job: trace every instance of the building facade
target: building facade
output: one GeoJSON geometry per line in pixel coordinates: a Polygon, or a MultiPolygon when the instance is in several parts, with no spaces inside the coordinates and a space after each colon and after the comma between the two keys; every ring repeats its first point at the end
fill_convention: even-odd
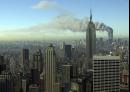
{"type": "Polygon", "coordinates": [[[93,92],[120,92],[120,57],[118,56],[94,56],[93,59],[93,71],[94,69],[93,76],[93,92]]]}
{"type": "Polygon", "coordinates": [[[3,71],[0,75],[0,92],[13,92],[13,85],[11,73],[3,71]]]}
{"type": "Polygon", "coordinates": [[[45,63],[45,92],[55,92],[55,88],[56,74],[56,68],[55,70],[56,66],[56,55],[53,45],[51,44],[52,45],[48,46],[45,52],[45,58],[44,56],[45,61],[44,59],[45,63]]]}
{"type": "Polygon", "coordinates": [[[42,59],[42,54],[40,49],[38,49],[33,55],[33,68],[38,69],[39,73],[42,73],[43,66],[42,59]]]}

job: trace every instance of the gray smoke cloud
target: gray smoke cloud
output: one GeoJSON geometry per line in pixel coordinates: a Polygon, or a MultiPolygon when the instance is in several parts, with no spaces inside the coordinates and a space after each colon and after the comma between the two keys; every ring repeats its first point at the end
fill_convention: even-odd
{"type": "Polygon", "coordinates": [[[97,31],[102,31],[113,32],[113,29],[112,28],[108,26],[103,23],[95,22],[95,26],[97,31]]]}
{"type": "MultiPolygon", "coordinates": [[[[82,18],[84,19],[79,19],[72,16],[64,15],[65,16],[61,15],[63,16],[58,16],[55,18],[50,22],[46,24],[42,24],[34,27],[30,29],[34,30],[37,29],[35,30],[50,29],[54,29],[62,31],[69,30],[75,32],[85,32],[89,22],[89,18],[88,17],[82,18]]],[[[105,31],[109,33],[109,32],[113,32],[113,29],[110,27],[101,22],[94,22],[95,26],[97,31],[105,31]]]]}
{"type": "MultiPolygon", "coordinates": [[[[62,16],[53,17],[55,18],[50,21],[51,22],[36,25],[31,27],[21,29],[11,30],[7,30],[1,31],[0,37],[0,41],[2,39],[14,40],[18,40],[18,39],[22,40],[31,39],[31,40],[34,39],[64,39],[82,38],[84,37],[84,33],[82,32],[85,32],[87,28],[87,26],[89,22],[89,18],[87,17],[80,19],[77,18],[73,16],[65,15],[60,15],[62,16]],[[10,37],[9,39],[6,37],[10,37]]],[[[105,32],[103,33],[107,32],[110,39],[113,38],[113,31],[111,27],[107,26],[103,23],[99,22],[94,22],[95,24],[95,26],[97,30],[98,31],[103,31],[105,32]]],[[[102,34],[98,34],[98,32],[97,32],[97,34],[97,36],[102,34]]],[[[103,36],[107,36],[106,34],[103,34],[103,36]]]]}
{"type": "MultiPolygon", "coordinates": [[[[52,32],[52,34],[54,30],[54,32],[56,31],[58,32],[61,31],[59,32],[69,30],[73,32],[85,32],[87,28],[89,22],[89,18],[87,17],[86,17],[82,19],[75,18],[74,16],[64,15],[60,15],[62,16],[58,16],[53,19],[49,22],[47,23],[41,24],[31,27],[24,29],[19,30],[19,31],[34,32],[52,32]]],[[[95,26],[97,31],[105,31],[109,33],[107,34],[112,33],[113,33],[113,29],[110,27],[101,22],[94,22],[95,26]]]]}

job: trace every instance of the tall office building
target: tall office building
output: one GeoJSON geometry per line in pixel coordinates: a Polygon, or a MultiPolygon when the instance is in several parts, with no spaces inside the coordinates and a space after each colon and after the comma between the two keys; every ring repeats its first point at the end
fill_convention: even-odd
{"type": "Polygon", "coordinates": [[[22,85],[21,84],[22,88],[22,92],[27,92],[27,80],[26,79],[22,79],[21,81],[22,85]]]}
{"type": "Polygon", "coordinates": [[[56,54],[54,48],[54,47],[51,43],[50,47],[49,45],[45,51],[45,55],[44,60],[45,58],[44,62],[45,60],[45,92],[55,92],[55,88],[56,78],[56,68],[55,70],[56,66],[56,54]]]}
{"type": "Polygon", "coordinates": [[[14,57],[11,57],[10,60],[9,65],[10,71],[12,75],[15,75],[16,71],[16,60],[15,62],[14,57]]]}
{"type": "Polygon", "coordinates": [[[71,47],[71,45],[64,45],[64,56],[66,59],[71,60],[72,56],[71,47]]]}
{"type": "Polygon", "coordinates": [[[40,92],[40,90],[39,86],[35,85],[30,85],[29,88],[29,92],[40,92]]]}
{"type": "Polygon", "coordinates": [[[60,83],[55,83],[55,92],[61,92],[60,89],[60,83]]]}
{"type": "Polygon", "coordinates": [[[25,75],[29,70],[29,50],[27,49],[22,49],[21,62],[22,73],[23,72],[25,75]]]}
{"type": "Polygon", "coordinates": [[[93,59],[93,71],[94,69],[93,76],[93,92],[120,92],[120,57],[118,56],[94,56],[93,59]]]}
{"type": "Polygon", "coordinates": [[[4,56],[1,56],[0,54],[0,75],[2,71],[6,70],[6,64],[4,64],[4,56]]]}
{"type": "Polygon", "coordinates": [[[71,80],[71,68],[72,66],[68,64],[69,65],[62,65],[62,85],[64,89],[64,91],[62,92],[69,92],[71,80]]]}
{"type": "Polygon", "coordinates": [[[62,79],[63,83],[70,83],[70,82],[71,73],[70,75],[71,68],[73,66],[69,65],[62,65],[62,79]]]}
{"type": "Polygon", "coordinates": [[[18,73],[17,73],[15,77],[13,75],[13,92],[22,92],[22,85],[21,76],[20,75],[22,74],[18,73]]]}
{"type": "Polygon", "coordinates": [[[87,27],[86,34],[86,62],[87,60],[86,64],[87,63],[86,67],[89,69],[93,68],[92,67],[92,58],[96,51],[96,30],[95,25],[92,20],[92,14],[90,10],[90,15],[91,13],[90,17],[90,21],[87,27]]]}
{"type": "Polygon", "coordinates": [[[31,83],[34,84],[39,84],[40,80],[40,74],[38,70],[39,69],[31,69],[31,83]]]}
{"type": "Polygon", "coordinates": [[[39,49],[34,53],[33,58],[33,68],[38,69],[39,73],[42,73],[43,66],[42,59],[42,54],[40,49],[39,49]]]}
{"type": "Polygon", "coordinates": [[[0,55],[0,65],[3,65],[4,63],[4,56],[0,55]]]}
{"type": "Polygon", "coordinates": [[[0,92],[13,92],[13,86],[12,77],[10,73],[5,71],[3,71],[0,75],[0,92]]]}
{"type": "Polygon", "coordinates": [[[108,32],[108,40],[110,44],[113,42],[113,29],[110,28],[111,31],[108,32]]]}

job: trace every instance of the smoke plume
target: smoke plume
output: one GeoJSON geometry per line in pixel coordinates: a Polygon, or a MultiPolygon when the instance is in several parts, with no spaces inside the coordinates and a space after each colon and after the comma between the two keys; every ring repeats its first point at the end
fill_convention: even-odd
{"type": "MultiPolygon", "coordinates": [[[[79,38],[77,39],[85,37],[83,32],[85,32],[87,28],[87,26],[89,22],[89,18],[88,17],[82,18],[84,19],[79,19],[73,16],[63,15],[62,16],[58,16],[53,19],[49,22],[48,23],[40,24],[27,28],[12,30],[2,31],[2,33],[0,35],[0,40],[2,39],[6,39],[6,40],[8,39],[5,37],[10,37],[10,39],[7,40],[10,40],[18,40],[18,39],[22,40],[31,39],[29,40],[42,39],[68,39],[79,38]]],[[[106,35],[107,34],[103,34],[103,36],[107,36],[108,34],[109,39],[112,39],[113,37],[113,32],[112,28],[108,26],[103,23],[98,22],[94,22],[95,26],[98,32],[99,31],[103,31],[109,33],[106,35]]],[[[98,37],[98,33],[97,31],[97,35],[98,37]]]]}
{"type": "MultiPolygon", "coordinates": [[[[89,23],[89,19],[90,18],[86,17],[82,19],[79,19],[72,16],[64,15],[66,16],[58,16],[48,23],[46,24],[42,24],[29,28],[31,31],[33,31],[31,30],[38,32],[36,31],[41,31],[50,29],[60,31],[64,31],[69,30],[73,32],[85,32],[88,24],[89,23]]],[[[113,32],[113,29],[110,27],[101,22],[102,23],[98,22],[94,22],[95,26],[97,31],[105,31],[109,33],[109,32],[113,32]]]]}

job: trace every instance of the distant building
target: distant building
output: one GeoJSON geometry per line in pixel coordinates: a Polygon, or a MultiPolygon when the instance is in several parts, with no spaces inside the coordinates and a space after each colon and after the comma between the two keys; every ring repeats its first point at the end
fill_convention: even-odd
{"type": "Polygon", "coordinates": [[[72,50],[71,45],[64,45],[64,55],[65,59],[71,60],[72,56],[72,53],[71,48],[72,50]]]}
{"type": "Polygon", "coordinates": [[[38,69],[39,73],[42,73],[43,67],[42,58],[42,54],[40,49],[36,51],[33,56],[33,68],[38,69]]]}
{"type": "Polygon", "coordinates": [[[4,63],[5,61],[4,60],[4,56],[1,56],[0,54],[0,75],[2,71],[6,70],[6,64],[4,63]]]}
{"type": "Polygon", "coordinates": [[[70,73],[71,70],[71,67],[73,66],[70,65],[62,65],[62,77],[63,83],[70,83],[71,78],[70,80],[71,76],[70,77],[71,73],[70,75],[71,71],[70,73]]]}
{"type": "Polygon", "coordinates": [[[94,56],[93,59],[93,72],[94,70],[93,75],[93,92],[120,92],[120,57],[118,56],[94,56]]]}
{"type": "Polygon", "coordinates": [[[22,73],[23,72],[25,75],[29,70],[29,50],[27,49],[22,49],[21,62],[22,73]]]}
{"type": "Polygon", "coordinates": [[[44,60],[45,58],[44,62],[45,60],[45,92],[55,92],[55,88],[56,74],[56,68],[55,70],[56,66],[56,54],[54,48],[54,47],[51,43],[50,47],[49,45],[45,51],[45,55],[44,60]]]}
{"type": "Polygon", "coordinates": [[[93,72],[91,71],[87,72],[86,74],[82,75],[79,77],[75,79],[71,79],[71,91],[74,92],[93,92],[92,89],[93,91],[93,86],[92,88],[93,84],[92,86],[93,82],[92,80],[93,72]]]}
{"type": "Polygon", "coordinates": [[[4,56],[0,55],[0,65],[4,64],[4,56]]]}
{"type": "Polygon", "coordinates": [[[110,44],[113,42],[113,29],[109,29],[112,30],[108,32],[108,40],[110,44]]]}
{"type": "Polygon", "coordinates": [[[76,63],[73,63],[71,69],[70,73],[71,72],[70,74],[72,75],[70,75],[72,79],[73,78],[77,78],[78,76],[78,67],[76,63]]]}
{"type": "Polygon", "coordinates": [[[71,65],[62,65],[62,84],[64,88],[65,89],[63,92],[65,91],[65,92],[68,92],[70,88],[70,83],[71,83],[71,69],[72,69],[71,67],[72,67],[71,65]],[[66,91],[65,90],[66,90],[66,91]]]}
{"type": "Polygon", "coordinates": [[[60,89],[60,83],[55,83],[55,92],[61,92],[60,89]]]}
{"type": "Polygon", "coordinates": [[[86,80],[85,79],[86,85],[86,92],[93,92],[93,71],[89,70],[89,72],[88,70],[85,76],[86,80]]]}
{"type": "Polygon", "coordinates": [[[27,80],[25,79],[23,79],[21,80],[22,84],[22,92],[27,92],[27,80]]]}
{"type": "Polygon", "coordinates": [[[31,80],[32,84],[39,84],[40,80],[40,75],[38,69],[31,69],[31,80]]]}
{"type": "Polygon", "coordinates": [[[45,82],[43,81],[45,81],[43,77],[44,77],[43,73],[41,73],[40,76],[40,86],[39,84],[40,88],[40,92],[44,92],[45,86],[45,82]]]}
{"type": "Polygon", "coordinates": [[[21,78],[20,73],[17,73],[15,77],[13,79],[13,85],[14,83],[13,88],[14,88],[13,92],[22,92],[20,91],[22,86],[21,85],[22,81],[21,83],[21,78]]]}
{"type": "Polygon", "coordinates": [[[79,84],[76,82],[71,82],[71,88],[69,92],[80,92],[79,89],[79,84]]]}
{"type": "Polygon", "coordinates": [[[0,73],[0,92],[13,92],[13,86],[12,77],[10,73],[5,71],[4,72],[3,71],[1,75],[0,73]]]}
{"type": "Polygon", "coordinates": [[[38,85],[30,85],[29,88],[29,92],[40,92],[40,89],[38,85]]]}
{"type": "Polygon", "coordinates": [[[121,86],[125,88],[128,88],[129,80],[129,70],[124,69],[121,73],[121,86]]]}
{"type": "Polygon", "coordinates": [[[4,64],[5,65],[0,65],[0,75],[2,71],[6,70],[6,65],[4,64]]]}

